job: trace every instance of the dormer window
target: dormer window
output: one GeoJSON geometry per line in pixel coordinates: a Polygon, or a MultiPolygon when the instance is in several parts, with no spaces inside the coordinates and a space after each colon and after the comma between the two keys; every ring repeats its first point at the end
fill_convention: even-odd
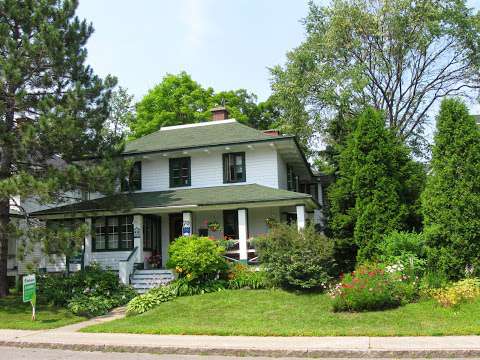
{"type": "Polygon", "coordinates": [[[170,183],[170,187],[176,187],[191,186],[191,161],[190,157],[183,157],[181,158],[173,158],[169,160],[170,183]]]}
{"type": "Polygon", "coordinates": [[[122,191],[136,191],[141,190],[142,184],[142,166],[141,161],[136,161],[133,165],[130,170],[128,177],[125,178],[121,185],[122,189],[122,191]]]}
{"type": "Polygon", "coordinates": [[[229,153],[223,154],[223,163],[224,183],[229,183],[246,182],[245,156],[245,152],[239,152],[237,153],[229,153]]]}

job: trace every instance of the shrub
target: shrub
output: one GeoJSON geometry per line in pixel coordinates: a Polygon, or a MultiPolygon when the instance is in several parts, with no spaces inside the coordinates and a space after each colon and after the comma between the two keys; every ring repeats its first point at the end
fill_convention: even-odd
{"type": "Polygon", "coordinates": [[[273,285],[288,289],[309,290],[313,290],[324,289],[329,281],[330,281],[335,270],[335,262],[333,256],[333,242],[317,232],[312,224],[299,232],[296,225],[277,224],[266,236],[256,239],[256,247],[259,257],[267,272],[267,276],[273,285]]]}
{"type": "Polygon", "coordinates": [[[240,289],[244,288],[255,289],[262,289],[267,287],[267,276],[265,272],[261,270],[257,270],[251,267],[241,264],[236,263],[230,270],[228,277],[229,278],[228,285],[229,289],[240,289]]]}
{"type": "Polygon", "coordinates": [[[417,291],[417,285],[416,281],[410,281],[402,272],[402,264],[386,267],[380,264],[374,264],[372,265],[362,265],[355,271],[344,276],[341,282],[339,283],[330,290],[330,294],[333,298],[333,310],[337,312],[340,311],[364,311],[379,310],[396,307],[404,303],[411,301],[416,297],[417,291]]]}
{"type": "Polygon", "coordinates": [[[70,299],[67,305],[68,309],[73,313],[77,315],[82,316],[90,317],[97,316],[107,313],[110,309],[114,307],[110,299],[104,296],[96,296],[76,295],[71,299],[70,299]]]}
{"type": "Polygon", "coordinates": [[[150,290],[144,294],[137,296],[130,301],[127,306],[127,316],[141,314],[161,304],[161,303],[169,301],[176,297],[176,287],[170,284],[154,288],[150,290]]]}
{"type": "Polygon", "coordinates": [[[471,279],[466,279],[457,282],[451,285],[441,289],[436,289],[431,291],[432,296],[438,303],[444,307],[454,307],[466,302],[474,299],[480,296],[480,279],[473,278],[471,279]]]}
{"type": "Polygon", "coordinates": [[[227,263],[223,257],[224,249],[213,240],[206,237],[200,237],[194,235],[177,238],[169,247],[169,259],[167,266],[176,270],[180,278],[184,278],[190,282],[199,283],[215,279],[221,273],[227,270],[227,263]]]}
{"type": "Polygon", "coordinates": [[[103,270],[99,265],[94,264],[82,271],[67,275],[46,274],[38,277],[38,281],[39,297],[41,301],[52,303],[58,306],[66,306],[75,313],[90,316],[100,315],[117,306],[123,305],[129,302],[136,294],[132,288],[124,285],[119,282],[118,276],[114,271],[103,270]],[[106,308],[104,304],[110,304],[106,308]]]}
{"type": "Polygon", "coordinates": [[[401,263],[403,266],[405,271],[411,275],[421,276],[424,272],[426,263],[425,256],[425,243],[423,234],[404,232],[399,232],[395,231],[384,237],[381,242],[377,245],[378,249],[379,257],[380,262],[391,265],[401,263]]]}
{"type": "Polygon", "coordinates": [[[429,265],[443,272],[452,280],[459,280],[463,278],[465,269],[472,266],[480,273],[480,234],[478,230],[480,223],[480,189],[479,185],[480,171],[480,132],[473,116],[469,115],[467,105],[457,99],[447,99],[442,101],[440,111],[436,121],[437,128],[434,139],[434,145],[432,149],[431,171],[428,177],[427,185],[422,195],[422,209],[424,216],[424,230],[427,248],[427,257],[429,265]]]}

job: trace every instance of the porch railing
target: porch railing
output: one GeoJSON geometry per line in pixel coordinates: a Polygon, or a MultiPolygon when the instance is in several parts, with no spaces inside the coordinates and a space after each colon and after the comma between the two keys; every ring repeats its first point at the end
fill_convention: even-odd
{"type": "Polygon", "coordinates": [[[130,277],[134,270],[136,257],[135,257],[137,250],[138,252],[138,247],[135,247],[129,255],[127,259],[125,260],[121,260],[119,263],[119,276],[120,280],[123,284],[128,285],[130,282],[130,277]]]}

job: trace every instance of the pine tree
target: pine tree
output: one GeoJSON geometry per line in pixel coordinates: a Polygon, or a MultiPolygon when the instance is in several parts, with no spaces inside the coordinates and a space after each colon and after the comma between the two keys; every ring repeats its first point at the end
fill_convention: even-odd
{"type": "Polygon", "coordinates": [[[354,129],[340,155],[338,179],[329,191],[329,198],[331,205],[330,229],[334,237],[350,241],[352,247],[357,246],[358,250],[357,260],[362,261],[375,257],[377,245],[384,235],[396,230],[410,230],[419,227],[419,221],[417,213],[419,196],[424,180],[424,172],[421,166],[412,160],[408,149],[394,134],[390,129],[385,128],[385,120],[379,111],[369,108],[356,119],[354,129]]]}
{"type": "Polygon", "coordinates": [[[469,115],[466,105],[459,100],[449,99],[442,102],[440,112],[437,118],[437,126],[432,154],[431,171],[428,177],[426,188],[422,196],[422,208],[424,217],[425,233],[430,264],[454,280],[464,276],[466,266],[474,266],[478,274],[480,268],[480,132],[473,117],[469,115]]]}
{"type": "Polygon", "coordinates": [[[120,152],[119,139],[106,131],[104,125],[108,118],[110,91],[115,84],[115,79],[108,77],[102,81],[85,62],[87,54],[85,45],[93,30],[91,25],[75,16],[77,0],[0,0],[0,296],[7,295],[7,258],[9,237],[16,233],[10,217],[10,200],[19,196],[23,199],[33,197],[43,203],[60,202],[65,191],[80,189],[92,191],[112,191],[117,168],[117,161],[110,161],[120,152]],[[98,160],[79,161],[91,157],[98,160]]]}

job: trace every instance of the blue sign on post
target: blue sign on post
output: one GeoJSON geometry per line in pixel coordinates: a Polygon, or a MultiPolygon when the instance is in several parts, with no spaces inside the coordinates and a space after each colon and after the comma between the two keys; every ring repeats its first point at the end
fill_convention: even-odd
{"type": "Polygon", "coordinates": [[[190,236],[192,234],[191,229],[191,225],[190,221],[184,221],[182,227],[182,235],[185,236],[190,236]]]}

